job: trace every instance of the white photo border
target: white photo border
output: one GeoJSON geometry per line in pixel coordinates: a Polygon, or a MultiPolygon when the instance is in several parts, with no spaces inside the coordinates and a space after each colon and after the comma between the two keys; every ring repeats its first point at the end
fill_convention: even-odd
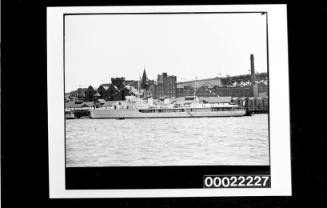
{"type": "Polygon", "coordinates": [[[49,168],[49,194],[50,198],[122,198],[155,197],[204,197],[227,196],[291,196],[290,134],[289,101],[288,51],[287,26],[287,20],[286,5],[226,5],[218,6],[115,6],[93,7],[47,7],[47,72],[48,102],[48,134],[49,168]],[[202,188],[196,189],[126,189],[104,190],[66,190],[65,179],[65,139],[64,94],[64,82],[63,65],[64,61],[63,38],[63,24],[65,14],[104,13],[147,13],[172,12],[259,12],[266,12],[269,17],[268,23],[269,45],[268,51],[269,69],[269,122],[270,154],[271,188],[255,188],[247,189],[241,188],[219,189],[206,189],[202,188]]]}

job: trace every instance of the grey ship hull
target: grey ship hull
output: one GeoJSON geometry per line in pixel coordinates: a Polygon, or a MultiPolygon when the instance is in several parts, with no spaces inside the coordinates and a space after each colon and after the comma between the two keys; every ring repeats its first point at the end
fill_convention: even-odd
{"type": "Polygon", "coordinates": [[[98,119],[125,119],[148,118],[180,118],[203,117],[234,117],[243,116],[247,115],[245,109],[230,110],[222,111],[212,111],[206,110],[194,111],[186,110],[183,112],[139,112],[138,110],[130,109],[132,110],[124,109],[120,109],[116,110],[112,109],[96,109],[91,111],[91,118],[98,119]]]}

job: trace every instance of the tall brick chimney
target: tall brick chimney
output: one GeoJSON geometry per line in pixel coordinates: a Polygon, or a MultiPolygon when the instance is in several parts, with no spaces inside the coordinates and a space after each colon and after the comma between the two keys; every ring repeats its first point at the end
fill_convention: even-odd
{"type": "Polygon", "coordinates": [[[255,69],[254,66],[254,55],[252,54],[250,55],[251,71],[251,80],[253,93],[253,97],[258,97],[258,87],[256,83],[255,69]]]}
{"type": "Polygon", "coordinates": [[[256,83],[255,71],[254,64],[254,56],[252,53],[250,56],[251,70],[251,81],[253,85],[256,83]]]}

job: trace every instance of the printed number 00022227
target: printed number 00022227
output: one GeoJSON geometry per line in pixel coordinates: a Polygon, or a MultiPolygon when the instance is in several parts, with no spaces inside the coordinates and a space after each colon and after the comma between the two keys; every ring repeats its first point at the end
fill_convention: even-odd
{"type": "Polygon", "coordinates": [[[203,184],[204,188],[266,188],[270,187],[270,176],[266,175],[256,175],[240,176],[242,175],[237,176],[233,175],[229,176],[224,176],[220,175],[214,176],[204,176],[204,179],[203,184]]]}

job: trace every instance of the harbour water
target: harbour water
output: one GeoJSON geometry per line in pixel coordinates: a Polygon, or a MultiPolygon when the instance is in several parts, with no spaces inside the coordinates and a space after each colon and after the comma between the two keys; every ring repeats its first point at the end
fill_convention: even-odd
{"type": "Polygon", "coordinates": [[[78,119],[66,120],[66,167],[73,167],[116,166],[168,166],[191,165],[269,165],[268,114],[258,114],[248,117],[189,118],[161,119],[127,119],[123,120],[105,119],[78,119]]]}

